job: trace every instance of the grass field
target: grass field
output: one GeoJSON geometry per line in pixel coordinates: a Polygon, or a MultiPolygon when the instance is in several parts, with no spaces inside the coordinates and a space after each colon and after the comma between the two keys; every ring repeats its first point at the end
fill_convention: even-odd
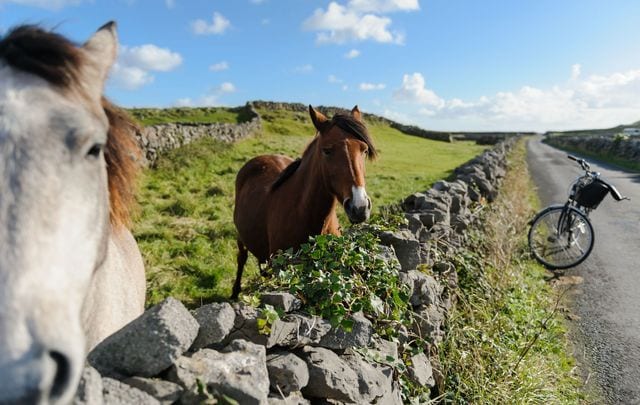
{"type": "Polygon", "coordinates": [[[204,107],[200,108],[170,108],[166,109],[146,108],[134,108],[127,110],[141,125],[151,125],[171,123],[225,123],[237,123],[242,122],[247,119],[241,114],[228,108],[218,107],[204,107]]]}
{"type": "MultiPolygon", "coordinates": [[[[139,195],[140,211],[134,225],[134,231],[145,260],[148,283],[148,296],[147,305],[151,305],[168,296],[173,296],[192,306],[229,296],[235,273],[235,229],[232,218],[235,174],[248,159],[259,154],[278,153],[298,157],[315,132],[307,114],[283,111],[260,111],[263,118],[264,133],[230,146],[207,138],[173,151],[161,157],[156,168],[143,173],[139,195]]],[[[425,190],[437,180],[448,177],[455,167],[480,153],[485,148],[470,142],[445,143],[409,136],[387,126],[374,122],[368,127],[381,154],[378,161],[367,163],[367,189],[375,208],[395,202],[413,192],[425,190]]],[[[243,285],[257,270],[255,262],[250,260],[243,285]]]]}

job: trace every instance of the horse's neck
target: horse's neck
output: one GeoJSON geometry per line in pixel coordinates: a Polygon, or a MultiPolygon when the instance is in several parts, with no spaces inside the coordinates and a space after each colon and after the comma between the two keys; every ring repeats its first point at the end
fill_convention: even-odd
{"type": "Polygon", "coordinates": [[[333,195],[326,186],[324,180],[312,159],[304,160],[300,167],[292,177],[292,185],[291,190],[293,199],[299,201],[298,207],[303,207],[303,210],[296,210],[298,214],[300,223],[306,223],[308,229],[312,229],[317,234],[323,232],[327,224],[335,215],[336,205],[337,201],[333,195]]]}

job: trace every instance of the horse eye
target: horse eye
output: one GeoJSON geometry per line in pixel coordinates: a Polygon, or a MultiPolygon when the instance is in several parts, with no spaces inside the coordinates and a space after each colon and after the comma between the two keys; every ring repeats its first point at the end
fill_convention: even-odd
{"type": "Polygon", "coordinates": [[[331,154],[332,152],[332,148],[323,148],[322,150],[323,154],[327,156],[331,154]]]}
{"type": "Polygon", "coordinates": [[[102,152],[104,144],[96,143],[89,149],[87,153],[87,157],[94,158],[98,158],[102,152]]]}

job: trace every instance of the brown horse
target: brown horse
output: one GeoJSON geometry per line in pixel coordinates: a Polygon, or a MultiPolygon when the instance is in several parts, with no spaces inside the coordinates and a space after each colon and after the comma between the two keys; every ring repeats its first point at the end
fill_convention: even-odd
{"type": "Polygon", "coordinates": [[[238,233],[238,270],[231,298],[237,298],[241,288],[242,272],[250,251],[261,264],[266,262],[272,254],[281,249],[297,248],[312,235],[323,234],[340,234],[336,208],[338,201],[342,204],[350,221],[358,224],[368,219],[372,204],[365,190],[365,160],[367,156],[372,160],[377,154],[357,106],[348,114],[337,113],[331,120],[309,105],[309,112],[317,133],[300,158],[296,160],[280,155],[264,155],[253,158],[242,167],[237,176],[234,220],[238,233]]]}

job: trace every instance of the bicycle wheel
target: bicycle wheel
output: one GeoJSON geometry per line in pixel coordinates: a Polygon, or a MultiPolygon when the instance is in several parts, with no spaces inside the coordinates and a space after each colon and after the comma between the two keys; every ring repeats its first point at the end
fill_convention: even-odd
{"type": "Polygon", "coordinates": [[[591,252],[594,244],[594,234],[592,225],[586,216],[581,212],[573,207],[557,206],[551,206],[537,214],[532,223],[528,236],[529,246],[533,256],[540,263],[551,269],[563,269],[575,266],[585,260],[591,252]]]}

